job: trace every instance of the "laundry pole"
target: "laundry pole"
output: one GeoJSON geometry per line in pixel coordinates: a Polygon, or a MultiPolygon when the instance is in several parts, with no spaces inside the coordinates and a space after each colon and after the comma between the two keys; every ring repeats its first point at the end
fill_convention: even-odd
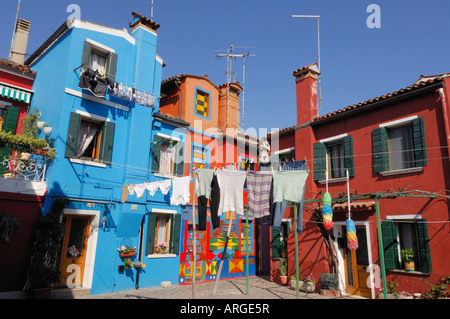
{"type": "Polygon", "coordinates": [[[249,229],[248,210],[248,206],[246,209],[246,293],[248,296],[249,292],[249,243],[250,233],[249,229]]]}
{"type": "Polygon", "coordinates": [[[226,237],[224,249],[222,253],[221,260],[220,262],[217,276],[214,290],[214,294],[215,296],[221,272],[222,271],[224,258],[226,257],[226,253],[229,239],[231,231],[232,221],[233,212],[231,210],[230,212],[229,223],[227,233],[227,237],[226,237]]]}
{"type": "Polygon", "coordinates": [[[295,229],[294,233],[295,239],[295,253],[296,273],[296,298],[299,299],[299,267],[298,262],[299,264],[298,243],[298,235],[297,231],[298,227],[297,222],[298,217],[298,213],[297,208],[298,206],[295,202],[294,204],[294,217],[295,229]]]}
{"type": "Polygon", "coordinates": [[[196,214],[195,203],[196,193],[197,195],[196,188],[196,184],[197,174],[198,173],[194,172],[193,177],[193,191],[192,212],[192,222],[193,236],[192,240],[193,244],[193,254],[192,275],[192,299],[195,299],[195,293],[196,261],[196,220],[195,216],[196,214]]]}

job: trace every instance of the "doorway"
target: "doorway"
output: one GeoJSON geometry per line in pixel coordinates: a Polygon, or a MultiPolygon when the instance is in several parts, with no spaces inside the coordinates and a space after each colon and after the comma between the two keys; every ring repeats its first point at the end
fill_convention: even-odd
{"type": "Polygon", "coordinates": [[[60,266],[61,276],[61,286],[68,286],[72,288],[77,287],[81,287],[83,282],[86,263],[89,234],[91,220],[91,216],[75,215],[64,215],[63,219],[64,235],[61,252],[60,266]]]}
{"type": "MultiPolygon", "coordinates": [[[[369,249],[367,243],[367,238],[366,227],[363,225],[356,225],[356,233],[358,240],[358,250],[351,250],[346,247],[347,240],[345,236],[344,257],[346,287],[346,291],[348,294],[371,298],[372,294],[371,288],[368,286],[370,273],[367,271],[370,264],[369,249]]],[[[343,234],[346,234],[345,226],[342,226],[343,234]]]]}

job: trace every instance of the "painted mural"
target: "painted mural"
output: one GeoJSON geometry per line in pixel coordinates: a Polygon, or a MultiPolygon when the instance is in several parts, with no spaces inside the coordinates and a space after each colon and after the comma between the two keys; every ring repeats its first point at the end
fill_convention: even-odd
{"type": "Polygon", "coordinates": [[[240,216],[233,212],[227,212],[221,215],[220,226],[216,229],[211,229],[210,212],[208,211],[207,229],[204,231],[196,231],[196,247],[197,251],[195,265],[193,263],[194,259],[192,254],[194,241],[192,222],[192,207],[186,207],[183,211],[182,220],[183,218],[184,235],[182,242],[182,250],[180,256],[180,261],[179,284],[191,284],[194,272],[196,282],[217,280],[220,261],[224,257],[223,267],[220,275],[220,279],[240,277],[246,276],[246,255],[248,246],[249,264],[249,276],[255,275],[255,256],[254,233],[253,223],[249,222],[248,227],[246,224],[245,216],[240,216]],[[226,252],[226,256],[222,256],[225,246],[228,227],[229,226],[230,214],[232,214],[232,226],[226,252]]]}

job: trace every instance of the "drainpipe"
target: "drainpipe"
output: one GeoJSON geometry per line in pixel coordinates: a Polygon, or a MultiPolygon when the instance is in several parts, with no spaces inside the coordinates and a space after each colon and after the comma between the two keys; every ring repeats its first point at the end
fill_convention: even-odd
{"type": "Polygon", "coordinates": [[[384,249],[382,236],[381,225],[380,213],[379,204],[379,198],[375,196],[375,201],[376,219],[377,225],[378,243],[380,259],[380,263],[381,273],[383,288],[383,293],[384,299],[388,299],[387,292],[387,288],[386,273],[384,255],[384,249]]]}
{"type": "Polygon", "coordinates": [[[178,78],[175,79],[175,84],[177,87],[179,91],[179,101],[178,110],[179,108],[178,113],[178,118],[181,118],[181,104],[182,92],[180,87],[178,83],[181,80],[178,78]]]}
{"type": "Polygon", "coordinates": [[[444,91],[442,87],[438,89],[438,90],[440,97],[442,109],[443,113],[445,130],[446,136],[446,142],[449,159],[448,159],[450,162],[450,130],[449,123],[448,114],[445,97],[444,91]]]}

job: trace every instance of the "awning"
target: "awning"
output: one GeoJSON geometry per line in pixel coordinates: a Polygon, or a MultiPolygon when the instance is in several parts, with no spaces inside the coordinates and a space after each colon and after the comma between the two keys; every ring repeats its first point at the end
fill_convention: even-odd
{"type": "Polygon", "coordinates": [[[28,104],[30,103],[32,92],[28,92],[20,89],[5,85],[6,84],[0,84],[0,97],[4,97],[21,102],[22,101],[28,104]]]}
{"type": "MultiPolygon", "coordinates": [[[[375,211],[375,202],[374,200],[370,200],[368,201],[359,201],[351,202],[350,205],[351,210],[360,210],[375,211]]],[[[348,202],[344,202],[346,203],[338,204],[333,204],[332,208],[334,213],[335,212],[344,211],[348,211],[348,202]]]]}

